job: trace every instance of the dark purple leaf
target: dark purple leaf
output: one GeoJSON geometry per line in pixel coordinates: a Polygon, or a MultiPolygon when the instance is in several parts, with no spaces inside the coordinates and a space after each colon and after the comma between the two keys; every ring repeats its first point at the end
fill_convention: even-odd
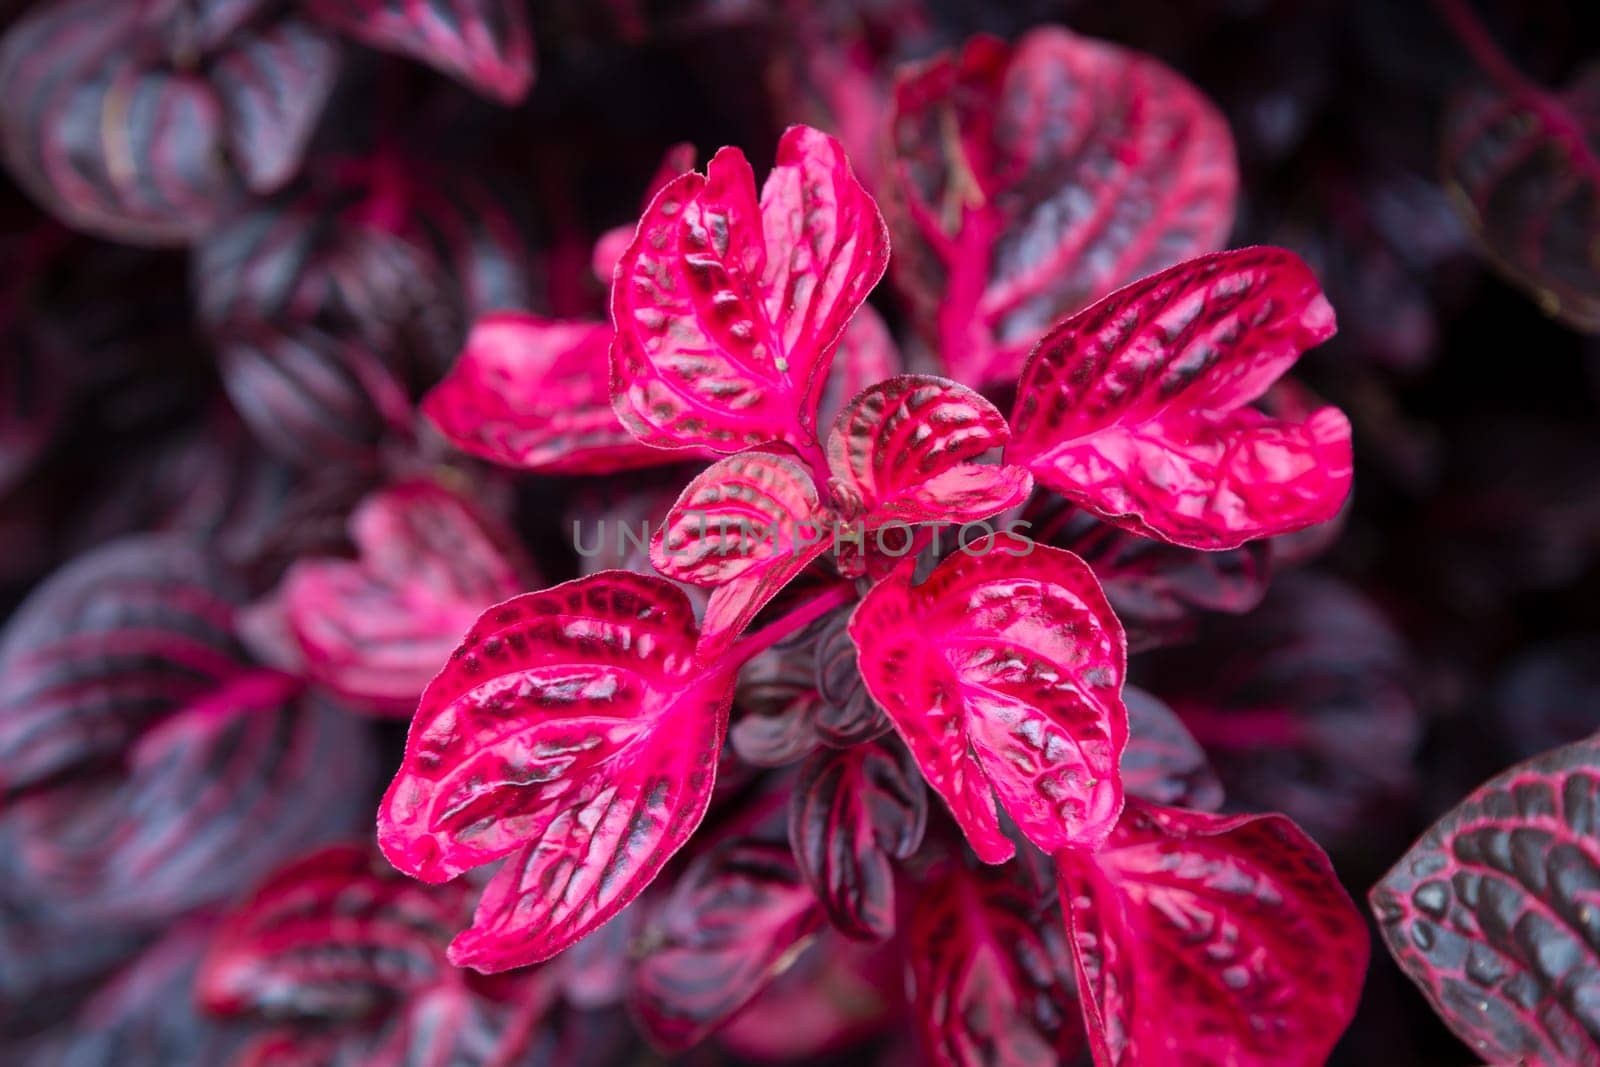
{"type": "Polygon", "coordinates": [[[815,648],[815,688],[819,701],[814,712],[814,728],[819,741],[832,747],[843,748],[870,741],[892,730],[892,724],[867,689],[859,668],[856,647],[849,634],[847,616],[841,616],[818,636],[815,648]]]}
{"type": "Polygon", "coordinates": [[[162,938],[139,955],[85,1003],[71,1023],[50,1034],[28,1062],[53,1067],[104,1067],[108,1065],[227,1064],[243,1042],[240,1030],[201,1015],[192,993],[196,973],[210,933],[210,924],[203,920],[174,925],[162,938]]]}
{"type": "Polygon", "coordinates": [[[1370,892],[1370,900],[1388,949],[1455,1033],[1489,1063],[1578,1064],[1600,1059],[1600,864],[1593,845],[1600,830],[1600,742],[1592,738],[1538,756],[1489,780],[1438,821],[1370,892]]]}
{"type": "Polygon", "coordinates": [[[366,846],[336,845],[313,853],[284,866],[233,911],[213,937],[197,987],[198,997],[209,1010],[227,1015],[246,1014],[275,1019],[368,1020],[386,1012],[411,995],[444,983],[452,971],[445,956],[448,940],[470,912],[470,886],[460,882],[445,886],[427,886],[401,875],[366,846]]]}
{"type": "Polygon", "coordinates": [[[232,629],[241,591],[216,560],[186,538],[173,536],[125,539],[77,559],[40,586],[10,618],[0,638],[0,787],[12,792],[44,784],[57,776],[117,759],[136,737],[166,717],[211,697],[247,668],[232,629]]]}
{"type": "Polygon", "coordinates": [[[894,860],[910,859],[921,843],[928,812],[927,793],[913,756],[898,740],[886,739],[845,748],[818,751],[801,766],[792,793],[788,826],[789,840],[800,871],[833,926],[848,936],[865,940],[887,940],[895,930],[894,860]]]}
{"type": "Polygon", "coordinates": [[[631,1005],[653,1043],[668,1052],[685,1050],[703,1039],[792,964],[821,921],[816,899],[802,877],[784,831],[785,797],[780,792],[757,797],[733,827],[707,846],[677,878],[672,891],[645,927],[641,943],[647,947],[635,966],[631,1005]]]}
{"type": "Polygon", "coordinates": [[[269,193],[294,173],[336,75],[338,52],[327,36],[292,18],[235,36],[231,34],[251,5],[213,3],[197,14],[174,11],[176,4],[127,3],[122,0],[69,0],[37,8],[7,31],[0,45],[0,131],[9,169],[30,194],[69,224],[112,238],[148,244],[184,244],[206,233],[248,188],[269,193]]]}
{"type": "Polygon", "coordinates": [[[908,937],[910,1004],[928,1063],[941,1067],[1023,1067],[1072,1063],[1084,1046],[1083,1030],[1076,1003],[1071,958],[1063,935],[1059,910],[1049,893],[1038,893],[1009,869],[951,872],[924,888],[914,908],[908,937]]]}
{"type": "Polygon", "coordinates": [[[1129,717],[1129,740],[1120,764],[1124,790],[1130,795],[1155,804],[1216,812],[1223,804],[1223,790],[1202,749],[1171,709],[1148,692],[1128,685],[1122,693],[1129,717]]]}
{"type": "Polygon", "coordinates": [[[259,438],[276,452],[304,466],[322,465],[330,456],[348,463],[367,462],[386,433],[410,433],[411,401],[435,382],[461,348],[468,322],[489,309],[524,307],[528,300],[525,253],[514,227],[498,204],[474,183],[443,177],[425,163],[382,155],[364,161],[320,161],[303,181],[277,200],[234,216],[198,246],[194,260],[194,287],[201,323],[219,351],[229,395],[259,438]]]}
{"type": "Polygon", "coordinates": [[[372,47],[413,57],[503,103],[516,104],[526,95],[534,79],[533,42],[524,0],[304,0],[307,13],[330,26],[372,47]]]}
{"type": "Polygon", "coordinates": [[[1509,279],[1530,293],[1545,312],[1586,333],[1600,332],[1600,205],[1600,67],[1590,67],[1579,73],[1565,91],[1558,94],[1534,91],[1521,98],[1481,89],[1459,99],[1446,117],[1443,152],[1445,178],[1455,195],[1454,202],[1477,235],[1488,260],[1509,279]]]}
{"type": "Polygon", "coordinates": [[[1283,811],[1326,843],[1371,839],[1393,804],[1407,793],[1412,779],[1412,759],[1421,731],[1416,680],[1406,645],[1385,615],[1356,591],[1332,579],[1308,572],[1280,577],[1260,609],[1247,617],[1214,619],[1199,643],[1152,659],[1148,676],[1207,752],[1235,804],[1283,811]]]}
{"type": "Polygon", "coordinates": [[[1243,614],[1255,608],[1266,594],[1271,573],[1272,542],[1254,542],[1226,551],[1206,551],[1164,543],[1114,526],[1051,495],[1038,494],[1025,512],[1026,532],[1034,540],[1073,552],[1089,563],[1128,634],[1130,653],[1187,640],[1193,633],[1200,612],[1243,614]]]}
{"type": "Polygon", "coordinates": [[[345,712],[301,697],[299,682],[272,672],[240,674],[147,731],[131,748],[124,775],[68,784],[20,798],[8,810],[21,884],[63,917],[107,916],[159,921],[205,904],[228,900],[292,854],[358,826],[368,809],[373,777],[365,725],[345,712]]]}

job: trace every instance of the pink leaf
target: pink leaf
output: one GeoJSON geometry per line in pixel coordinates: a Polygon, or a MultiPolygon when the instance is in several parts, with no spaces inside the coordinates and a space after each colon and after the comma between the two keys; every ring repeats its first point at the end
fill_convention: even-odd
{"type": "Polygon", "coordinates": [[[646,210],[634,240],[618,264],[610,303],[614,328],[612,398],[619,418],[642,442],[668,448],[704,446],[723,452],[783,440],[809,451],[816,450],[816,409],[833,356],[849,320],[884,272],[888,254],[887,232],[874,202],[855,179],[838,143],[820,132],[798,125],[785,132],[758,204],[752,169],[738,149],[724,148],[711,160],[705,175],[687,173],[668,184],[646,210]]]}
{"type": "Polygon", "coordinates": [[[1032,488],[1032,478],[1019,467],[968,462],[1006,443],[1009,431],[1002,415],[978,393],[945,379],[923,375],[903,375],[870,387],[857,395],[843,408],[827,440],[827,458],[833,475],[829,487],[835,508],[847,519],[860,518],[869,530],[892,523],[967,522],[986,518],[1024,501],[1032,488]]]}
{"type": "Polygon", "coordinates": [[[313,18],[374,48],[413,57],[506,105],[518,103],[525,97],[534,79],[533,43],[525,4],[518,0],[307,0],[306,9],[313,18]]]}
{"type": "Polygon", "coordinates": [[[1074,1008],[1073,970],[1054,900],[1029,888],[1013,871],[952,871],[924,889],[912,914],[908,942],[912,1009],[929,1063],[939,1067],[1030,1067],[1074,1063],[1083,1046],[1083,1030],[1074,1008]]]}
{"type": "Polygon", "coordinates": [[[1149,56],[1053,27],[1031,31],[1012,46],[990,37],[973,38],[958,55],[943,54],[900,75],[891,109],[890,217],[896,233],[895,283],[909,296],[923,332],[934,344],[952,375],[975,386],[1008,380],[1049,324],[1136,278],[1224,245],[1231,227],[1237,178],[1231,135],[1217,109],[1183,78],[1149,56]]]}
{"type": "Polygon", "coordinates": [[[613,332],[603,323],[547,320],[518,312],[486,315],[475,324],[451,373],[423,400],[422,411],[457,448],[498,464],[546,473],[599,474],[681,460],[683,455],[643,445],[625,430],[612,409],[609,394],[609,350],[613,332]]]}
{"type": "Polygon", "coordinates": [[[987,863],[1000,863],[1014,855],[1015,845],[1002,833],[995,798],[1030,841],[1044,849],[1093,848],[1109,833],[1123,802],[1118,763],[1127,739],[1127,714],[1119,696],[1127,661],[1123,633],[1089,567],[1070,553],[1035,545],[1024,552],[991,536],[946,559],[921,586],[912,587],[910,560],[866,595],[849,623],[864,683],[909,745],[930,785],[944,798],[978,856],[987,863]]]}
{"type": "Polygon", "coordinates": [[[1480,1057],[1491,1063],[1578,1064],[1600,1060],[1600,1040],[1592,1009],[1600,963],[1596,910],[1600,903],[1600,868],[1595,847],[1600,796],[1600,740],[1591,738],[1541,754],[1490,779],[1439,820],[1371,891],[1370,900],[1388,949],[1450,1027],[1480,1057]]]}
{"type": "Polygon", "coordinates": [[[826,518],[809,472],[793,458],[772,452],[754,451],[721,459],[689,483],[656,533],[651,548],[652,562],[661,573],[679,580],[715,587],[702,626],[708,638],[735,637],[767,601],[827,549],[826,518]]]}
{"type": "Polygon", "coordinates": [[[1097,1067],[1154,1063],[1229,1064],[1238,1067],[1312,1067],[1323,1063],[1355,1012],[1370,953],[1366,927],[1321,850],[1283,816],[1219,816],[1132,802],[1099,853],[1058,853],[1061,899],[1068,916],[1080,992],[1097,1067]]]}
{"type": "Polygon", "coordinates": [[[452,493],[429,482],[413,482],[367,497],[350,520],[350,535],[361,557],[357,560],[299,560],[286,575],[280,601],[310,676],[339,693],[389,712],[400,707],[408,717],[417,697],[468,628],[486,608],[535,583],[511,532],[452,493]]]}
{"type": "Polygon", "coordinates": [[[513,599],[487,611],[425,693],[411,727],[405,758],[379,809],[379,840],[385,854],[401,871],[434,883],[510,855],[482,894],[473,923],[451,946],[451,961],[489,973],[547,959],[600,925],[633,899],[689,837],[705,812],[727,723],[732,678],[696,660],[697,626],[682,590],[665,580],[612,570],[513,599]]]}
{"type": "Polygon", "coordinates": [[[1022,372],[1006,460],[1026,466],[1041,483],[1119,526],[1159,540],[1209,550],[1231,549],[1251,539],[1295,531],[1334,517],[1351,489],[1350,423],[1338,409],[1324,406],[1298,421],[1274,419],[1249,406],[1308,349],[1334,334],[1333,313],[1306,264],[1287,250],[1257,247],[1200,257],[1134,283],[1056,325],[1036,346],[1022,372]]]}

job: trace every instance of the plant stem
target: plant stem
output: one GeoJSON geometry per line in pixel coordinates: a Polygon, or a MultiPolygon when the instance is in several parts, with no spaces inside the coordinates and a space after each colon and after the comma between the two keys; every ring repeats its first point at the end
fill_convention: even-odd
{"type": "Polygon", "coordinates": [[[853,583],[842,581],[757,631],[745,635],[733,643],[721,657],[723,662],[730,665],[740,664],[791,635],[800,631],[818,619],[853,600],[857,594],[853,583]]]}

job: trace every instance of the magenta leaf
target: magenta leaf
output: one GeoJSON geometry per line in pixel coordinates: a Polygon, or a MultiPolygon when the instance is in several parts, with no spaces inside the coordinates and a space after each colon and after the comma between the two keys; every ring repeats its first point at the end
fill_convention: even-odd
{"type": "Polygon", "coordinates": [[[1232,140],[1223,117],[1190,83],[1151,57],[1052,27],[1033,30],[1012,46],[990,37],[973,38],[958,55],[942,54],[900,75],[891,109],[890,217],[895,231],[895,282],[911,301],[922,331],[935,346],[951,375],[975,386],[1009,380],[1049,324],[1137,278],[1227,243],[1237,182],[1232,140]]]}
{"type": "Polygon", "coordinates": [[[707,668],[696,658],[697,627],[687,599],[679,588],[663,580],[613,570],[513,599],[487,611],[425,692],[408,736],[405,760],[384,798],[379,815],[379,843],[400,870],[426,881],[442,882],[472,868],[509,855],[480,898],[473,924],[450,947],[451,962],[491,973],[549,958],[606,921],[642,890],[690,836],[706,810],[727,722],[733,680],[721,670],[707,668]]]}
{"type": "Polygon", "coordinates": [[[1454,194],[1451,200],[1478,238],[1487,260],[1506,277],[1532,295],[1546,313],[1579,330],[1600,334],[1600,262],[1593,251],[1600,242],[1600,220],[1594,208],[1600,197],[1600,66],[1584,68],[1562,93],[1534,90],[1517,97],[1482,89],[1463,96],[1447,112],[1442,155],[1446,180],[1454,194]]]}
{"type": "Polygon", "coordinates": [[[485,609],[535,583],[511,531],[461,498],[435,484],[417,481],[390,488],[365,499],[350,519],[349,533],[359,553],[358,560],[307,559],[297,562],[286,575],[280,595],[282,609],[309,676],[342,696],[382,712],[410,714],[418,697],[465,632],[485,609]]]}
{"type": "Polygon", "coordinates": [[[1070,553],[1035,545],[1027,553],[990,536],[945,560],[922,585],[912,587],[910,561],[866,594],[849,623],[865,685],[907,743],[929,783],[946,802],[980,860],[1000,864],[1014,855],[1015,845],[1002,832],[996,800],[1030,841],[1047,851],[1095,847],[1110,831],[1123,804],[1118,764],[1127,739],[1128,718],[1120,697],[1126,663],[1124,635],[1089,567],[1070,553]]]}
{"type": "Polygon", "coordinates": [[[477,321],[453,370],[423,401],[423,412],[457,448],[497,463],[547,473],[598,474],[680,460],[683,456],[641,444],[623,428],[610,404],[608,355],[613,331],[602,323],[544,320],[528,314],[492,314],[477,321]]]}
{"type": "Polygon", "coordinates": [[[784,134],[758,203],[751,166],[736,148],[721,149],[703,174],[689,173],[670,182],[650,205],[618,267],[612,289],[613,403],[625,426],[643,442],[667,448],[702,446],[723,452],[779,441],[815,451],[817,407],[835,351],[851,317],[883,274],[888,255],[888,234],[875,203],[856,181],[837,141],[808,127],[792,127],[784,134]]]}
{"type": "Polygon", "coordinates": [[[309,15],[371,47],[415,58],[504,104],[516,104],[525,97],[534,80],[534,52],[526,5],[518,0],[306,0],[305,7],[309,15]]]}
{"type": "Polygon", "coordinates": [[[1365,925],[1321,850],[1284,816],[1220,816],[1132,802],[1100,852],[1058,853],[1061,898],[1068,920],[1080,993],[1096,1067],[1153,1063],[1226,1063],[1246,1067],[1315,1067],[1324,1063],[1355,1011],[1371,951],[1365,925]]]}
{"type": "Polygon", "coordinates": [[[716,1029],[794,961],[820,923],[817,901],[800,873],[785,836],[783,794],[756,796],[740,818],[681,872],[670,895],[647,924],[639,943],[648,947],[636,963],[629,1003],[652,1042],[667,1053],[685,1051],[716,1029]]]}
{"type": "Polygon", "coordinates": [[[1493,777],[1435,823],[1369,894],[1387,948],[1449,1026],[1481,1058],[1491,1063],[1584,1063],[1600,1057],[1600,1022],[1595,1015],[1596,974],[1600,972],[1600,867],[1594,848],[1600,804],[1600,741],[1590,738],[1540,755],[1493,777]]]}
{"type": "Polygon", "coordinates": [[[909,980],[912,1010],[928,1063],[941,1067],[1023,1067],[1074,1063],[1084,1044],[1083,1028],[1075,1008],[1073,965],[1061,928],[1058,908],[1048,893],[1036,892],[1010,871],[954,871],[923,888],[911,916],[909,980]]]}
{"type": "Polygon", "coordinates": [[[250,5],[204,5],[206,10],[176,18],[173,5],[70,0],[31,11],[8,29],[0,48],[0,134],[9,170],[35,199],[69,224],[106,237],[143,244],[184,244],[204,234],[246,191],[272,192],[292,175],[335,81],[338,51],[321,33],[291,18],[248,31],[236,30],[250,5]]]}
{"type": "Polygon", "coordinates": [[[201,1001],[210,1012],[319,1020],[368,1019],[408,997],[445,980],[451,969],[444,952],[450,936],[468,915],[470,896],[465,883],[441,887],[422,885],[397,873],[365,846],[337,845],[312,853],[279,869],[228,917],[213,938],[196,988],[201,1001]]]}
{"type": "Polygon", "coordinates": [[[870,530],[893,523],[968,522],[986,518],[1026,500],[1033,482],[1022,468],[970,462],[1005,444],[1009,433],[1002,414],[979,394],[949,380],[923,375],[903,375],[870,387],[850,400],[836,420],[826,442],[831,478],[829,488],[835,507],[846,520],[858,519],[870,530]]]}
{"type": "Polygon", "coordinates": [[[342,711],[302,697],[300,682],[275,672],[257,670],[240,674],[147,731],[132,745],[122,774],[67,783],[17,799],[6,814],[17,837],[11,845],[22,863],[18,879],[62,916],[161,921],[200,906],[230,899],[280,862],[331,835],[351,832],[368,806],[373,775],[364,723],[342,711]]]}
{"type": "Polygon", "coordinates": [[[1148,537],[1196,548],[1224,551],[1256,538],[1291,532],[1334,518],[1349,492],[1351,476],[1350,423],[1338,409],[1326,406],[1297,421],[1274,419],[1248,406],[1288,369],[1304,350],[1329,338],[1335,330],[1333,314],[1309,269],[1292,252],[1260,246],[1200,257],[1134,283],[1059,323],[1038,343],[1022,372],[1006,459],[1029,469],[1039,482],[1112,523],[1148,537]]]}
{"type": "Polygon", "coordinates": [[[150,536],[119,541],[76,559],[38,587],[10,619],[0,637],[0,790],[10,792],[44,784],[57,776],[114,760],[132,740],[162,719],[210,696],[247,667],[231,626],[242,598],[235,579],[212,557],[186,538],[150,536]]]}
{"type": "Polygon", "coordinates": [[[1119,765],[1126,794],[1154,804],[1216,812],[1223,804],[1223,789],[1202,748],[1169,707],[1144,690],[1128,685],[1122,693],[1129,715],[1129,740],[1119,765]]]}
{"type": "Polygon", "coordinates": [[[910,859],[921,843],[928,812],[927,794],[914,759],[903,745],[887,739],[842,749],[823,749],[802,764],[792,793],[788,824],[789,840],[803,878],[811,888],[832,926],[848,936],[864,940],[887,940],[895,931],[894,860],[910,859]]]}

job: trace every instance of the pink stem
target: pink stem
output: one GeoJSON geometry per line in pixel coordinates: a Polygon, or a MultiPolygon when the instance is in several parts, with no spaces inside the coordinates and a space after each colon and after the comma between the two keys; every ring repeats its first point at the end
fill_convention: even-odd
{"type": "Polygon", "coordinates": [[[735,641],[720,658],[722,662],[731,666],[742,663],[787,637],[802,630],[816,620],[853,600],[857,594],[854,584],[842,581],[759,630],[744,636],[735,641]]]}

